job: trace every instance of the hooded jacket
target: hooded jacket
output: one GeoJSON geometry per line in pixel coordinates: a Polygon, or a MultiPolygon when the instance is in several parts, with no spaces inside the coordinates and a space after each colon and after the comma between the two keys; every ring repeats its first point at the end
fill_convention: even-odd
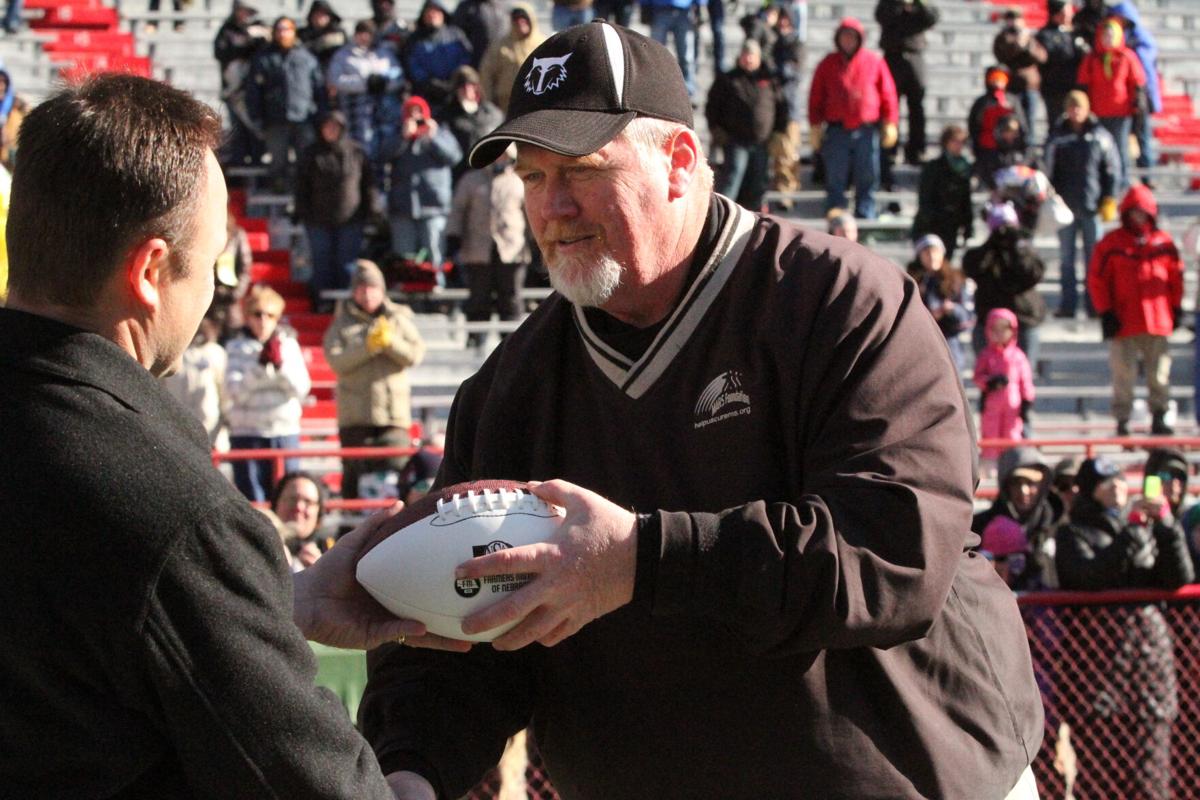
{"type": "MultiPolygon", "coordinates": [[[[452,199],[452,167],[462,159],[463,153],[452,132],[445,125],[439,125],[432,136],[419,136],[413,139],[397,136],[390,154],[392,165],[392,179],[388,199],[388,216],[416,219],[447,215],[452,199]]],[[[403,118],[407,118],[413,105],[421,106],[429,119],[429,107],[423,98],[414,96],[405,101],[403,118]]]]}
{"type": "Polygon", "coordinates": [[[776,109],[780,98],[776,84],[764,65],[752,73],[737,65],[735,68],[719,75],[713,83],[707,98],[705,112],[710,130],[723,132],[731,143],[741,145],[758,145],[766,143],[775,126],[776,109]]]}
{"type": "Polygon", "coordinates": [[[313,0],[307,16],[309,22],[297,32],[299,40],[317,59],[323,71],[327,70],[330,62],[337,50],[345,45],[349,39],[341,25],[342,19],[326,0],[313,0]],[[313,14],[321,10],[330,16],[330,21],[325,27],[317,28],[310,22],[313,14]]]}
{"type": "Polygon", "coordinates": [[[996,60],[1008,67],[1012,75],[1012,81],[1009,88],[1016,93],[1028,90],[1039,91],[1041,83],[1040,65],[1047,61],[1047,53],[1041,43],[1030,30],[1011,24],[999,31],[993,42],[993,54],[996,60]]]}
{"type": "Polygon", "coordinates": [[[880,0],[875,9],[874,16],[881,28],[879,47],[886,55],[901,55],[905,53],[918,53],[924,51],[926,47],[925,32],[937,25],[940,15],[938,9],[929,2],[914,3],[903,0],[880,0]]]}
{"type": "Polygon", "coordinates": [[[976,281],[976,317],[983,320],[993,308],[1008,308],[1015,312],[1022,326],[1036,326],[1044,319],[1047,305],[1036,288],[1045,273],[1045,264],[1032,246],[1029,236],[1015,226],[1007,225],[994,230],[982,245],[967,250],[963,258],[963,268],[966,275],[976,281]]]}
{"type": "Polygon", "coordinates": [[[895,84],[887,64],[881,56],[865,48],[864,27],[856,18],[846,17],[840,23],[834,34],[835,50],[824,57],[815,71],[809,93],[809,125],[838,124],[849,130],[882,122],[896,124],[898,120],[898,108],[895,84]],[[857,32],[860,45],[848,58],[836,48],[837,34],[846,29],[857,32]]]}
{"type": "Polygon", "coordinates": [[[1158,54],[1158,45],[1150,31],[1141,24],[1140,13],[1132,0],[1122,0],[1109,8],[1109,14],[1124,19],[1128,25],[1125,33],[1127,46],[1136,53],[1145,74],[1147,98],[1151,112],[1157,113],[1162,111],[1162,99],[1157,68],[1158,54]]]}
{"type": "Polygon", "coordinates": [[[330,116],[343,126],[338,140],[331,144],[320,138],[302,153],[298,165],[294,196],[296,218],[304,224],[332,227],[363,221],[371,212],[373,196],[373,172],[362,147],[347,135],[346,119],[339,111],[330,116]]]}
{"type": "Polygon", "coordinates": [[[503,111],[507,109],[513,85],[520,67],[526,59],[546,38],[539,28],[536,14],[531,5],[518,1],[512,8],[523,10],[530,22],[530,34],[524,39],[517,38],[513,32],[492,43],[484,55],[479,68],[484,97],[491,101],[503,111]]]}
{"type": "Polygon", "coordinates": [[[1171,236],[1157,227],[1157,204],[1150,190],[1139,183],[1130,189],[1120,205],[1122,225],[1108,234],[1096,245],[1088,271],[1088,289],[1098,313],[1115,312],[1120,323],[1117,338],[1145,334],[1168,336],[1176,324],[1175,310],[1181,308],[1183,288],[1183,264],[1171,236]],[[1132,231],[1126,223],[1129,211],[1135,208],[1145,211],[1154,221],[1149,232],[1143,236],[1132,231]]]}
{"type": "Polygon", "coordinates": [[[971,530],[980,534],[994,518],[1001,516],[1015,520],[1020,524],[1028,542],[1029,559],[1024,570],[1012,586],[1015,590],[1026,591],[1058,588],[1058,582],[1055,564],[1055,530],[1063,519],[1065,510],[1061,498],[1051,490],[1053,472],[1035,447],[1014,447],[1001,452],[997,464],[999,493],[991,507],[974,515],[971,530]],[[1009,482],[1017,468],[1036,470],[1042,476],[1038,483],[1038,496],[1033,508],[1027,513],[1021,516],[1006,495],[1009,482]]]}
{"type": "Polygon", "coordinates": [[[1123,44],[1124,33],[1118,20],[1108,19],[1097,28],[1093,51],[1086,55],[1080,65],[1076,82],[1084,87],[1091,100],[1093,113],[1100,117],[1128,117],[1133,115],[1137,109],[1139,93],[1145,90],[1146,78],[1141,63],[1136,54],[1123,44]],[[1111,48],[1105,48],[1103,44],[1106,29],[1113,26],[1121,33],[1121,43],[1111,48]]]}
{"type": "MultiPolygon", "coordinates": [[[[423,97],[434,106],[442,104],[452,93],[452,75],[459,66],[472,64],[472,47],[464,32],[456,26],[447,22],[435,28],[419,21],[414,31],[408,38],[401,51],[401,60],[407,79],[411,82],[413,94],[423,97]]],[[[443,6],[434,0],[428,0],[422,7],[422,16],[426,7],[434,5],[445,10],[443,6]]]]}
{"type": "Polygon", "coordinates": [[[1103,197],[1114,196],[1116,179],[1121,170],[1116,144],[1106,129],[1101,126],[1095,115],[1089,115],[1078,132],[1066,119],[1061,120],[1052,130],[1043,153],[1043,168],[1055,190],[1074,213],[1095,214],[1103,197]]]}

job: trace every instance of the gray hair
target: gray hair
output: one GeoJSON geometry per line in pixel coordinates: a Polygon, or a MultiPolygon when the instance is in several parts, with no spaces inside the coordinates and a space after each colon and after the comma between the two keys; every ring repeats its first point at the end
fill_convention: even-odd
{"type": "MultiPolygon", "coordinates": [[[[643,162],[660,152],[669,139],[681,130],[691,130],[686,126],[680,123],[649,117],[639,116],[630,122],[617,138],[625,140],[635,148],[643,162]]],[[[713,172],[702,149],[699,154],[700,160],[697,170],[697,177],[703,190],[711,191],[713,184],[713,172]]]]}

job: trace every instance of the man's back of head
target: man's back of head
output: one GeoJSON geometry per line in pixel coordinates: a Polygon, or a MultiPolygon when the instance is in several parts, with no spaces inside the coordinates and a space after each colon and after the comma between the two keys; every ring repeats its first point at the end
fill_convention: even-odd
{"type": "Polygon", "coordinates": [[[213,111],[184,92],[155,81],[124,74],[102,74],[60,91],[33,110],[24,121],[18,140],[23,155],[15,169],[7,230],[10,293],[23,304],[86,309],[131,250],[150,237],[159,237],[173,248],[183,248],[193,233],[196,208],[206,177],[206,159],[219,142],[221,121],[213,111]]]}

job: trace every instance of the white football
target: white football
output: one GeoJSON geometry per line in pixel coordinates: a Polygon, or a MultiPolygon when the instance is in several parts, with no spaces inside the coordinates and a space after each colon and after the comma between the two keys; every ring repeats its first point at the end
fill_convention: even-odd
{"type": "Polygon", "coordinates": [[[498,550],[546,541],[559,527],[565,510],[548,504],[528,492],[523,484],[507,481],[489,481],[450,487],[403,510],[397,519],[400,526],[368,550],[357,564],[357,580],[374,598],[396,616],[421,621],[429,632],[455,639],[482,642],[491,641],[513,627],[515,622],[472,635],[465,635],[460,628],[463,618],[504,598],[533,578],[531,574],[509,574],[457,581],[453,571],[463,561],[498,550]]]}

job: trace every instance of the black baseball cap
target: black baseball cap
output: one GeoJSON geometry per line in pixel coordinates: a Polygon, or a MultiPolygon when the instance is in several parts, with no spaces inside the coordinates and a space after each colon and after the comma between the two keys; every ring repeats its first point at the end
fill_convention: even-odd
{"type": "Polygon", "coordinates": [[[505,120],[497,129],[480,139],[470,151],[469,164],[478,169],[495,161],[512,141],[530,143],[570,157],[591,154],[613,139],[638,115],[693,125],[692,105],[676,57],[664,46],[632,30],[598,20],[561,30],[536,48],[518,70],[505,120]]]}

